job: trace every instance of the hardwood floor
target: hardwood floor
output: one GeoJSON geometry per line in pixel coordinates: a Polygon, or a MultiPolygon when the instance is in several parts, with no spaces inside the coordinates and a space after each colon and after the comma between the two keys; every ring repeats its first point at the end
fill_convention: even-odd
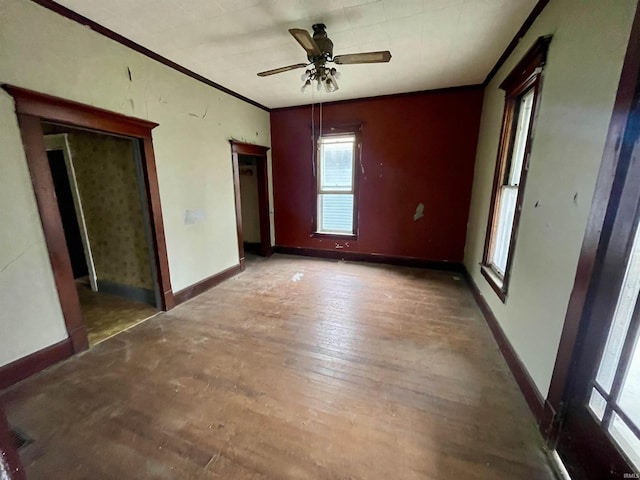
{"type": "Polygon", "coordinates": [[[248,262],[247,271],[168,313],[164,313],[102,343],[87,352],[27,380],[0,395],[9,420],[36,440],[21,453],[29,479],[400,479],[531,480],[552,478],[534,422],[462,278],[455,274],[380,265],[348,263],[277,255],[248,262]]]}

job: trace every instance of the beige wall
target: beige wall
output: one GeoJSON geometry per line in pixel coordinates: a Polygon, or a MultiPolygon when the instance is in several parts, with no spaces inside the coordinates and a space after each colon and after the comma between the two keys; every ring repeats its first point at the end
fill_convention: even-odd
{"type": "MultiPolygon", "coordinates": [[[[185,76],[27,0],[0,0],[0,83],[7,83],[160,123],[153,134],[172,285],[175,292],[238,263],[234,199],[229,138],[268,146],[270,142],[268,113],[185,76]],[[200,222],[185,225],[186,210],[199,212],[200,222]]],[[[0,210],[0,333],[0,366],[66,338],[66,334],[11,97],[0,91],[0,205],[11,206],[0,210]]]]}
{"type": "Polygon", "coordinates": [[[139,188],[132,140],[88,132],[78,132],[69,133],[68,138],[74,170],[83,210],[91,251],[98,280],[152,290],[154,289],[140,192],[139,188]]]}
{"type": "Polygon", "coordinates": [[[257,166],[255,164],[247,165],[239,164],[240,175],[239,175],[241,195],[241,208],[242,216],[243,238],[244,242],[257,243],[261,242],[260,241],[259,207],[257,173],[257,166]]]}
{"type": "Polygon", "coordinates": [[[552,0],[536,21],[486,90],[483,109],[464,263],[489,304],[505,333],[543,396],[547,394],[590,206],[635,8],[636,0],[597,1],[593,0],[552,0]],[[537,38],[548,34],[553,34],[543,80],[540,106],[536,122],[524,201],[507,302],[503,304],[480,274],[480,269],[500,130],[504,96],[498,86],[537,38]]]}

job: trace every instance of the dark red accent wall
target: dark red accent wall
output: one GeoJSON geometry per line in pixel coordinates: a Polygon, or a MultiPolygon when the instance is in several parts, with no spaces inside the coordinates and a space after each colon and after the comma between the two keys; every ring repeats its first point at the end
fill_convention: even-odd
{"type": "MultiPolygon", "coordinates": [[[[362,169],[356,168],[360,174],[358,239],[345,242],[312,236],[312,216],[315,208],[311,129],[311,108],[307,106],[271,111],[271,137],[273,172],[274,209],[276,245],[281,246],[350,251],[462,263],[483,94],[481,88],[416,93],[412,95],[375,98],[323,105],[323,125],[362,123],[362,169]],[[425,204],[424,217],[414,221],[413,216],[419,203],[425,204]]],[[[315,127],[319,121],[319,107],[315,106],[315,127]]]]}

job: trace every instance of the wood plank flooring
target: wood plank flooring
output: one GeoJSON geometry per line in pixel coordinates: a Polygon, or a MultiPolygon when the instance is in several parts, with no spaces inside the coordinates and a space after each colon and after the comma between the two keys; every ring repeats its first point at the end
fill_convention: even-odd
{"type": "Polygon", "coordinates": [[[168,313],[164,313],[98,345],[87,352],[27,380],[0,394],[8,419],[36,440],[21,453],[29,479],[396,479],[535,480],[552,478],[534,422],[462,278],[452,273],[274,255],[249,262],[247,271],[168,313]]]}

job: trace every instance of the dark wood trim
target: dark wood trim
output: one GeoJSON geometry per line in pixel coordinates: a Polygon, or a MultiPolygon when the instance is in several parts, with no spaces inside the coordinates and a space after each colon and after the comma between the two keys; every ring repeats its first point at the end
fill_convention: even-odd
{"type": "MultiPolygon", "coordinates": [[[[366,101],[393,99],[408,97],[433,95],[469,91],[484,90],[484,84],[472,84],[474,85],[469,85],[426,90],[399,93],[365,97],[328,102],[323,102],[323,106],[328,106],[349,104],[366,101]]],[[[304,105],[299,105],[284,107],[274,108],[269,111],[276,112],[287,111],[304,108],[310,108],[312,104],[302,104],[304,105]]]]}
{"type": "Polygon", "coordinates": [[[266,157],[267,153],[270,149],[269,147],[237,141],[238,140],[230,140],[232,152],[243,155],[255,156],[266,157]]]}
{"type": "Polygon", "coordinates": [[[461,263],[444,261],[429,260],[413,257],[393,256],[374,253],[368,253],[339,250],[329,250],[299,247],[281,246],[275,246],[275,252],[281,254],[305,256],[319,258],[360,262],[377,263],[418,268],[449,271],[463,273],[465,268],[461,263]]]}
{"type": "Polygon", "coordinates": [[[2,476],[3,480],[26,480],[26,474],[22,465],[19,454],[12,440],[12,438],[9,425],[5,415],[0,407],[0,459],[8,468],[8,477],[2,476]]]}
{"type": "Polygon", "coordinates": [[[313,201],[311,215],[311,227],[310,236],[347,241],[357,240],[359,231],[359,189],[362,166],[362,130],[363,126],[362,122],[355,122],[353,123],[328,123],[322,126],[322,130],[317,132],[312,132],[314,136],[314,157],[315,165],[311,173],[313,201]],[[318,186],[319,158],[319,141],[321,136],[341,136],[344,135],[355,135],[354,151],[353,194],[354,198],[353,213],[353,234],[348,234],[344,235],[332,233],[318,232],[318,186]]]}
{"type": "Polygon", "coordinates": [[[35,116],[18,113],[17,117],[20,130],[42,224],[46,244],[63,315],[67,331],[73,343],[74,352],[79,352],[88,349],[88,339],[82,315],[61,219],[57,204],[55,190],[47,158],[40,118],[35,116]]]}
{"type": "Polygon", "coordinates": [[[64,99],[3,83],[2,88],[10,94],[14,99],[17,112],[64,124],[81,126],[86,128],[104,131],[111,133],[136,137],[144,137],[159,124],[153,122],[124,115],[103,109],[64,99]]]}
{"type": "Polygon", "coordinates": [[[607,230],[605,220],[620,155],[627,128],[627,123],[633,107],[637,83],[640,76],[640,9],[637,9],[634,19],[619,82],[601,164],[596,184],[589,217],[580,253],[572,291],[570,296],[547,399],[550,407],[541,428],[547,436],[550,443],[554,443],[557,436],[559,420],[554,412],[560,411],[569,392],[576,363],[577,342],[581,331],[584,327],[583,318],[588,317],[591,306],[589,293],[599,251],[604,247],[607,239],[602,233],[607,230]]]}
{"type": "Polygon", "coordinates": [[[88,349],[88,340],[73,276],[53,183],[48,165],[41,123],[44,120],[106,133],[129,136],[139,141],[149,212],[154,252],[163,308],[167,310],[175,306],[171,287],[154,153],[150,132],[157,124],[32,91],[8,85],[1,86],[13,96],[28,167],[30,172],[43,229],[66,327],[75,353],[88,349]]]}
{"type": "Polygon", "coordinates": [[[493,290],[503,303],[507,302],[506,301],[506,292],[502,288],[495,280],[490,272],[491,268],[486,265],[481,265],[480,271],[482,275],[493,290]]]}
{"type": "Polygon", "coordinates": [[[516,202],[509,244],[505,271],[502,281],[502,285],[498,285],[483,269],[482,273],[503,303],[506,302],[511,273],[512,264],[518,235],[520,218],[524,201],[524,196],[532,146],[532,137],[535,127],[540,101],[540,94],[542,86],[542,69],[546,62],[547,51],[551,40],[551,35],[538,38],[502,84],[500,88],[505,90],[506,95],[492,191],[490,208],[485,237],[482,266],[490,269],[490,254],[498,221],[497,212],[499,190],[504,183],[511,166],[513,150],[519,116],[520,100],[526,92],[534,90],[534,97],[523,159],[520,172],[516,202]]]}
{"type": "Polygon", "coordinates": [[[175,292],[174,297],[177,305],[183,303],[195,297],[216,286],[234,276],[242,272],[244,269],[239,263],[222,271],[186,288],[179,291],[175,292]]]}
{"type": "Polygon", "coordinates": [[[75,350],[71,339],[67,338],[62,341],[30,354],[1,367],[0,368],[0,390],[8,387],[56,363],[72,356],[75,350]]]}
{"type": "Polygon", "coordinates": [[[483,88],[487,86],[513,52],[521,40],[550,1],[548,0],[539,0],[514,37],[505,49],[505,50],[499,58],[494,66],[488,74],[482,84],[483,88]]]}
{"type": "Polygon", "coordinates": [[[31,0],[35,3],[82,25],[87,27],[96,32],[162,64],[194,79],[216,89],[268,112],[269,108],[257,102],[192,71],[162,56],[103,26],[94,21],[87,18],[70,9],[50,0],[31,0]]]}
{"type": "Polygon", "coordinates": [[[537,421],[541,420],[545,407],[545,403],[543,398],[522,362],[513,348],[481,292],[471,276],[465,269],[464,273],[475,300],[486,321],[501,352],[520,389],[529,407],[537,421]]]}
{"type": "Polygon", "coordinates": [[[153,248],[153,253],[157,271],[157,279],[160,289],[160,294],[163,310],[170,310],[175,306],[175,302],[171,284],[164,226],[155,158],[151,132],[148,135],[140,139],[141,149],[142,164],[146,189],[147,201],[149,208],[149,218],[152,236],[153,248]]]}
{"type": "Polygon", "coordinates": [[[244,155],[256,158],[258,193],[258,203],[260,230],[260,255],[267,257],[273,255],[273,248],[271,244],[271,231],[268,173],[267,153],[270,147],[261,146],[238,141],[234,139],[230,140],[232,155],[232,164],[234,184],[235,205],[236,213],[236,225],[240,264],[243,270],[245,265],[244,240],[242,226],[241,197],[239,174],[239,155],[244,155]]]}

